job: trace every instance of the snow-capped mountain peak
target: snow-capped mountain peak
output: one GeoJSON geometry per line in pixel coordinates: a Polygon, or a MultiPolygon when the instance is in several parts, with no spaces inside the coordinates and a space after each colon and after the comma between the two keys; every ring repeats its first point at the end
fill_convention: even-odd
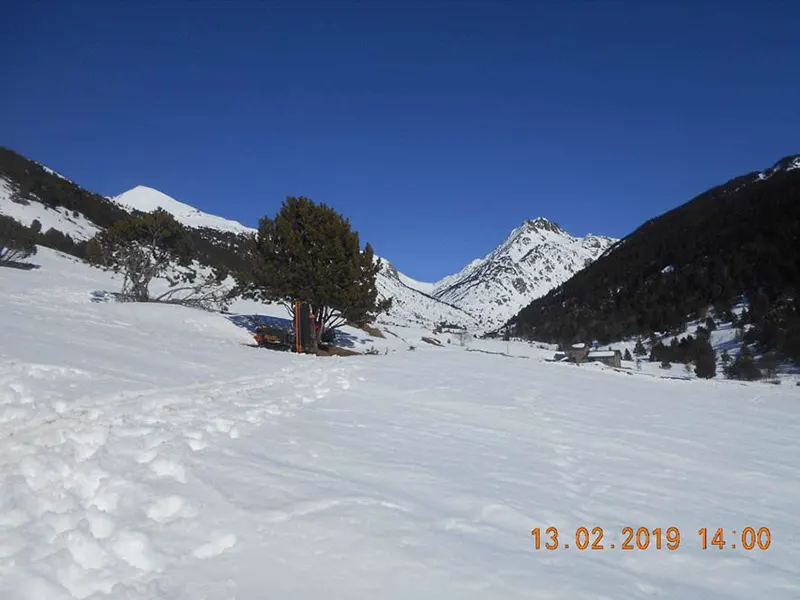
{"type": "Polygon", "coordinates": [[[598,257],[617,240],[590,234],[584,237],[572,236],[555,223],[543,217],[527,220],[513,230],[501,244],[484,258],[474,261],[457,274],[446,277],[434,286],[434,296],[457,306],[483,319],[482,326],[487,329],[499,327],[526,305],[568,279],[598,257]]]}
{"type": "Polygon", "coordinates": [[[563,232],[559,225],[543,217],[536,217],[538,218],[526,220],[523,224],[523,228],[526,228],[530,230],[544,230],[558,233],[559,232],[563,232]]]}
{"type": "Polygon", "coordinates": [[[111,199],[115,203],[127,210],[134,210],[144,212],[150,212],[160,208],[170,213],[180,222],[189,227],[196,228],[208,228],[240,234],[252,234],[255,230],[236,221],[206,213],[190,205],[181,202],[155,189],[141,185],[133,188],[111,199]]]}

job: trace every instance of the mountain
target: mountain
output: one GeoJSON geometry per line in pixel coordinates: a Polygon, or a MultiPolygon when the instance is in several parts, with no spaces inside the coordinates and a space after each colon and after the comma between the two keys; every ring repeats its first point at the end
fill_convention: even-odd
{"type": "MultiPolygon", "coordinates": [[[[379,296],[394,298],[394,307],[380,319],[388,323],[404,323],[427,327],[443,322],[465,326],[477,332],[497,329],[528,303],[564,281],[602,254],[615,240],[600,236],[573,237],[545,218],[527,221],[513,231],[500,246],[484,258],[475,260],[459,272],[434,283],[418,281],[399,271],[388,261],[378,277],[379,296]]],[[[87,191],[66,177],[9,149],[0,148],[0,211],[29,227],[36,219],[42,226],[39,243],[82,258],[86,240],[116,221],[134,212],[149,212],[158,208],[164,209],[189,228],[200,263],[235,270],[242,268],[246,238],[257,231],[234,220],[207,213],[152,188],[141,185],[111,198],[87,191]]]]}
{"type": "Polygon", "coordinates": [[[150,212],[160,208],[170,213],[180,222],[188,227],[197,229],[205,228],[237,234],[248,234],[255,233],[255,229],[245,226],[239,222],[203,212],[196,208],[178,201],[163,193],[152,188],[140,185],[111,199],[111,201],[128,211],[150,212]]]}
{"type": "Polygon", "coordinates": [[[457,306],[478,317],[480,326],[485,330],[497,329],[533,299],[543,295],[569,278],[595,260],[616,242],[613,238],[589,234],[584,237],[575,237],[566,232],[556,224],[544,218],[528,220],[511,232],[507,239],[483,259],[474,260],[461,271],[434,284],[432,293],[436,298],[457,306]]]}
{"type": "MultiPolygon", "coordinates": [[[[37,243],[83,258],[85,242],[98,232],[134,212],[149,212],[161,207],[189,228],[196,249],[198,262],[211,266],[223,266],[234,271],[242,267],[243,250],[247,237],[257,231],[236,221],[206,213],[150,187],[138,186],[110,199],[88,191],[58,173],[7,148],[0,148],[0,214],[10,216],[27,227],[38,221],[42,228],[37,243]]],[[[442,321],[475,328],[475,320],[466,312],[432,296],[432,285],[417,281],[398,271],[385,259],[386,265],[378,275],[377,285],[381,298],[393,297],[393,306],[387,314],[381,316],[380,321],[389,324],[411,325],[429,328],[442,321]]]]}
{"type": "Polygon", "coordinates": [[[680,330],[689,319],[704,317],[710,306],[715,308],[712,315],[730,320],[732,306],[744,298],[750,306],[738,323],[743,329],[743,341],[758,345],[762,351],[774,350],[800,360],[800,170],[800,156],[787,156],[765,171],[749,173],[707,191],[675,209],[645,223],[600,258],[559,287],[524,308],[513,321],[517,333],[543,341],[560,342],[596,340],[604,343],[635,335],[680,330]]]}
{"type": "Polygon", "coordinates": [[[433,284],[426,284],[412,279],[399,272],[386,258],[381,258],[382,269],[375,282],[380,296],[393,298],[392,308],[386,313],[378,317],[378,322],[391,325],[413,325],[427,328],[442,322],[463,326],[470,330],[477,330],[477,321],[473,315],[459,307],[449,304],[413,286],[418,285],[423,289],[431,289],[433,284]]]}

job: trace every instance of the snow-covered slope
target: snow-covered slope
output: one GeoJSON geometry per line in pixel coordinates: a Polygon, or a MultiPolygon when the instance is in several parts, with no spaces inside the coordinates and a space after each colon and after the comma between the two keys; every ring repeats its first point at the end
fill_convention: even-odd
{"type": "Polygon", "coordinates": [[[469,313],[412,287],[408,282],[421,284],[400,273],[386,258],[381,258],[382,268],[376,280],[379,296],[383,298],[391,297],[393,301],[392,309],[378,318],[379,323],[432,328],[435,324],[443,322],[465,326],[471,330],[476,330],[476,319],[469,313]]]}
{"type": "Polygon", "coordinates": [[[187,204],[178,201],[162,192],[146,186],[138,186],[113,198],[112,201],[128,210],[137,210],[143,212],[150,212],[160,208],[170,213],[180,222],[189,227],[196,228],[207,228],[239,234],[246,234],[256,232],[253,228],[247,227],[236,221],[213,215],[204,212],[187,204]]]}
{"type": "MultiPolygon", "coordinates": [[[[713,381],[672,381],[591,366],[580,367],[467,351],[453,344],[440,348],[422,344],[412,353],[386,339],[388,355],[328,359],[248,348],[249,335],[222,315],[175,306],[90,301],[90,292],[120,285],[111,275],[43,248],[36,257],[40,270],[0,269],[0,586],[2,600],[354,599],[566,599],[796,600],[800,595],[800,472],[800,418],[795,387],[713,381]],[[744,527],[771,529],[771,546],[746,551],[740,542],[744,527]],[[578,527],[603,528],[602,549],[579,550],[575,542],[578,527]],[[649,529],[648,549],[622,550],[625,527],[649,529]],[[724,528],[725,547],[703,549],[697,530],[724,528]],[[679,549],[656,548],[658,533],[680,529],[679,549]],[[558,527],[558,548],[547,551],[547,527],[558,527]],[[543,530],[538,550],[530,531],[543,530]]],[[[482,341],[484,351],[534,349],[524,344],[482,341]]]]}
{"type": "Polygon", "coordinates": [[[99,230],[94,224],[79,213],[74,213],[62,207],[51,208],[36,199],[20,199],[16,193],[16,186],[4,177],[0,175],[0,214],[11,217],[25,226],[30,226],[36,219],[41,223],[43,233],[51,228],[69,235],[75,240],[84,240],[93,237],[99,230]]]}
{"type": "Polygon", "coordinates": [[[532,301],[568,279],[607,250],[616,240],[603,236],[588,235],[582,238],[572,236],[547,219],[540,218],[526,221],[512,232],[504,242],[484,258],[475,260],[457,274],[446,277],[434,286],[434,296],[476,315],[485,329],[492,329],[501,325],[532,301]]]}
{"type": "MultiPolygon", "coordinates": [[[[399,272],[384,259],[387,266],[378,274],[377,285],[381,298],[392,297],[395,304],[388,315],[383,315],[380,321],[385,323],[431,327],[442,320],[472,325],[473,321],[468,314],[428,295],[434,285],[416,281],[399,272]]],[[[187,204],[180,202],[157,190],[143,186],[138,186],[112,199],[116,203],[128,210],[136,210],[147,212],[161,208],[174,215],[179,221],[188,226],[198,228],[202,227],[241,234],[251,234],[257,231],[237,222],[203,212],[187,204]]]]}

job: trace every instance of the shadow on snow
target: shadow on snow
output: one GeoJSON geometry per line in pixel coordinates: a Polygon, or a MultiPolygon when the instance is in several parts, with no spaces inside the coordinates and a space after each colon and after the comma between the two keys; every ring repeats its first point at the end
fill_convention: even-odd
{"type": "MultiPolygon", "coordinates": [[[[292,319],[256,314],[242,315],[227,314],[226,318],[236,325],[247,330],[250,334],[255,334],[256,328],[262,325],[272,327],[286,331],[293,331],[294,324],[292,319]]],[[[338,329],[334,331],[334,338],[333,345],[344,348],[354,348],[356,344],[365,345],[373,340],[369,337],[361,339],[338,329]]]]}

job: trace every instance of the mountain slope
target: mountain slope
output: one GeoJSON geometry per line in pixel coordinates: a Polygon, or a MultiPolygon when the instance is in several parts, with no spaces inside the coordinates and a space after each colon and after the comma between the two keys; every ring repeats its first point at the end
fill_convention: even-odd
{"type": "MultiPolygon", "coordinates": [[[[138,186],[113,198],[107,198],[88,191],[56,172],[9,149],[0,148],[0,214],[7,215],[27,226],[37,219],[42,225],[42,233],[39,237],[39,243],[83,258],[83,243],[101,230],[134,211],[147,212],[161,208],[174,215],[178,221],[189,227],[199,263],[211,266],[223,266],[234,271],[241,268],[246,237],[257,231],[236,221],[206,213],[152,188],[138,186]]],[[[387,323],[431,327],[442,321],[474,327],[474,320],[469,314],[431,296],[432,284],[418,282],[398,271],[390,263],[379,273],[377,284],[381,298],[394,297],[394,306],[383,318],[387,323]]]]}
{"type": "Polygon", "coordinates": [[[696,318],[712,304],[719,314],[727,313],[743,293],[751,303],[748,317],[757,331],[754,337],[763,339],[766,348],[794,347],[787,353],[800,357],[800,324],[798,320],[800,275],[800,155],[785,158],[766,171],[747,174],[701,194],[689,202],[643,224],[600,259],[555,290],[523,309],[515,320],[518,333],[545,341],[593,340],[611,341],[634,335],[681,328],[689,317],[696,318]]]}
{"type": "Polygon", "coordinates": [[[434,286],[433,295],[476,315],[484,329],[494,329],[502,325],[533,299],[543,295],[595,260],[616,241],[611,238],[589,234],[582,238],[572,236],[555,224],[543,218],[525,221],[520,227],[513,230],[506,240],[484,258],[473,261],[459,273],[446,277],[434,286]]]}
{"type": "Polygon", "coordinates": [[[40,223],[43,231],[55,229],[69,235],[75,240],[86,240],[94,236],[100,229],[80,213],[58,206],[51,207],[36,199],[29,199],[21,197],[17,186],[5,176],[0,175],[0,214],[11,217],[23,225],[30,227],[36,220],[40,223]]]}
{"type": "Polygon", "coordinates": [[[447,303],[413,287],[412,284],[426,285],[421,282],[417,282],[399,272],[390,262],[381,257],[382,269],[376,280],[376,285],[381,298],[392,297],[393,301],[391,309],[377,319],[382,323],[397,325],[410,325],[428,327],[441,322],[463,326],[470,330],[476,329],[477,322],[473,315],[462,309],[447,303]]]}
{"type": "Polygon", "coordinates": [[[180,202],[161,192],[152,188],[144,186],[138,186],[111,199],[116,204],[129,211],[149,212],[160,208],[170,213],[180,222],[188,227],[195,228],[205,228],[237,234],[246,234],[255,233],[255,229],[245,226],[239,222],[203,212],[193,206],[180,202]]]}

